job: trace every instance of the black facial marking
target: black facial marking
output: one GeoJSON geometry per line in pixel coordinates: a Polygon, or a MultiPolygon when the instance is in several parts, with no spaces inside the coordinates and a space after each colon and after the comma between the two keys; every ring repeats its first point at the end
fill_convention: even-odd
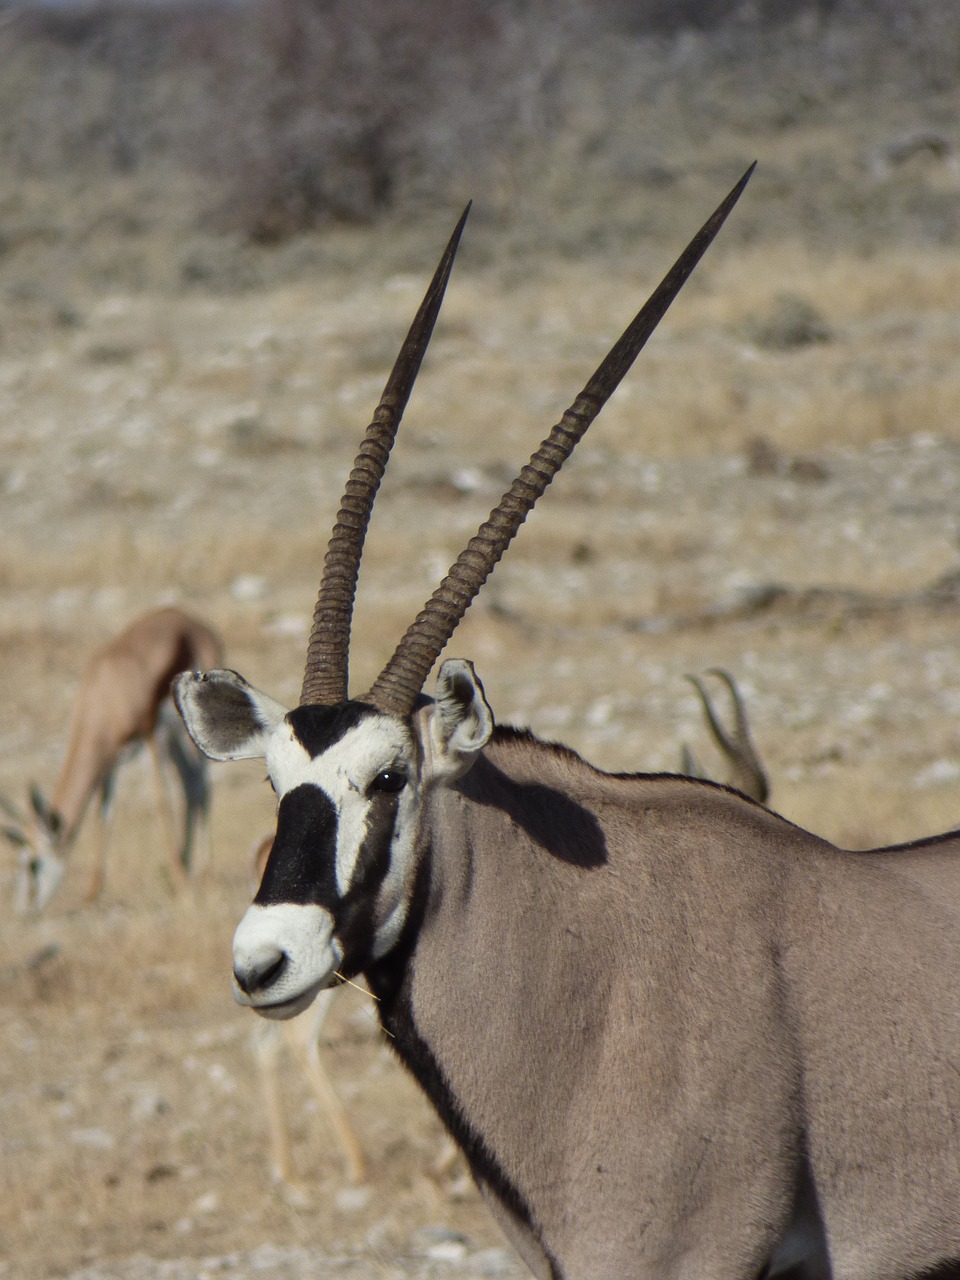
{"type": "Polygon", "coordinates": [[[279,804],[276,835],[254,903],[260,906],[280,904],[317,905],[329,911],[334,919],[334,931],[343,951],[342,973],[349,978],[362,971],[371,956],[375,933],[375,909],[378,892],[389,870],[391,845],[400,793],[377,793],[371,798],[366,835],[362,841],[347,892],[342,895],[336,881],[337,815],[333,804],[321,788],[305,782],[284,795],[279,804]]]}
{"type": "Polygon", "coordinates": [[[368,716],[376,714],[375,709],[361,702],[352,701],[330,706],[315,704],[302,705],[288,713],[287,719],[297,739],[312,758],[316,758],[333,745],[349,730],[368,716]]]}
{"type": "Polygon", "coordinates": [[[276,835],[254,903],[260,906],[280,904],[319,905],[333,911],[337,899],[335,868],[337,820],[333,804],[321,789],[306,782],[286,793],[279,803],[276,835]]]}
{"type": "Polygon", "coordinates": [[[379,890],[389,870],[391,846],[400,793],[382,792],[372,795],[367,826],[367,833],[361,845],[349,888],[335,908],[335,932],[343,950],[344,960],[340,970],[350,978],[363,970],[371,957],[375,931],[374,911],[379,890]]]}
{"type": "Polygon", "coordinates": [[[427,908],[432,872],[432,855],[429,843],[423,843],[415,853],[416,872],[404,923],[398,942],[389,953],[366,966],[365,973],[371,990],[377,999],[383,1021],[384,1011],[389,1011],[398,999],[405,983],[427,908]]]}
{"type": "Polygon", "coordinates": [[[377,775],[369,785],[367,789],[369,795],[380,794],[395,794],[402,791],[408,780],[406,772],[401,768],[388,768],[377,775]]]}

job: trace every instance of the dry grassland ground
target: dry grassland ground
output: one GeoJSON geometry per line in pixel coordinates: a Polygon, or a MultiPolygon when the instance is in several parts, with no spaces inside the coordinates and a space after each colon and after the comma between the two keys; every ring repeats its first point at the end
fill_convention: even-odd
{"type": "MultiPolygon", "coordinates": [[[[675,768],[685,741],[715,768],[684,673],[722,664],[741,680],[781,813],[853,847],[933,833],[960,820],[960,592],[948,576],[960,570],[960,258],[955,245],[901,243],[868,257],[841,241],[825,252],[777,235],[779,191],[763,187],[763,168],[744,201],[755,236],[723,236],[471,612],[449,652],[474,658],[497,716],[567,742],[613,770],[675,768]]],[[[223,630],[230,664],[277,697],[293,701],[326,536],[352,452],[456,210],[441,210],[428,226],[329,231],[273,258],[207,245],[217,271],[250,271],[249,288],[175,281],[168,245],[106,225],[82,249],[104,271],[79,271],[76,254],[46,240],[0,262],[0,480],[4,527],[0,549],[0,787],[19,798],[32,778],[51,786],[62,758],[69,707],[86,654],[142,609],[175,599],[223,630]]],[[[92,832],[82,833],[61,894],[42,920],[5,918],[0,936],[0,1278],[142,1278],[520,1274],[459,1169],[435,1174],[441,1128],[377,1035],[362,995],[347,991],[329,1020],[325,1053],[371,1162],[370,1187],[346,1189],[331,1132],[295,1069],[285,1077],[306,1206],[280,1194],[269,1178],[249,1018],[231,1004],[229,938],[247,900],[247,849],[271,823],[270,797],[256,765],[215,768],[213,871],[179,901],[170,896],[144,762],[122,775],[106,892],[96,907],[81,906],[92,832]]],[[[698,223],[743,167],[725,169],[679,205],[674,231],[617,252],[554,253],[548,229],[539,250],[511,251],[482,209],[472,229],[376,511],[360,586],[352,686],[364,688],[450,561],[698,223]]],[[[908,181],[960,188],[950,160],[920,157],[908,181]]],[[[0,868],[0,897],[9,898],[13,859],[0,868]]],[[[515,214],[531,246],[541,233],[515,214]]],[[[635,189],[638,210],[658,194],[635,189]]]]}

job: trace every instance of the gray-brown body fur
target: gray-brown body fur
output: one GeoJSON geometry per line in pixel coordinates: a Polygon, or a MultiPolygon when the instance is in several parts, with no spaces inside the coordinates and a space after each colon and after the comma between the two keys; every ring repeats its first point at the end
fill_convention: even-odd
{"type": "MultiPolygon", "coordinates": [[[[426,799],[421,833],[429,845],[429,891],[405,980],[413,1023],[442,1072],[468,1130],[481,1135],[497,1166],[527,1207],[550,1256],[563,1258],[563,1280],[587,1277],[741,1276],[759,1272],[786,1229],[803,1150],[808,1151],[837,1277],[905,1275],[960,1255],[960,1171],[955,1117],[960,1096],[960,920],[960,842],[942,839],[904,849],[863,853],[843,852],[723,787],[666,776],[603,775],[568,750],[499,732],[466,777],[426,799]],[[582,828],[570,828],[571,805],[583,810],[582,828]]],[[[549,1263],[501,1206],[499,1216],[536,1272],[550,1276],[549,1263]]],[[[482,1159],[476,1169],[482,1186],[489,1178],[482,1159]]]]}
{"type": "Polygon", "coordinates": [[[530,509],[625,373],[743,190],[749,171],[698,232],[438,586],[365,696],[348,700],[349,625],[366,521],[442,295],[464,219],[460,220],[398,357],[355,463],[328,548],[298,707],[290,712],[231,671],[177,677],[176,701],[196,743],[216,759],[264,758],[279,802],[277,835],[259,891],[234,935],[234,996],[270,1018],[293,1017],[340,974],[366,972],[389,1034],[462,1147],[499,1218],[536,1273],[551,1280],[772,1280],[795,1262],[804,1280],[903,1280],[929,1272],[944,1280],[960,1277],[960,1151],[954,1118],[960,1096],[960,835],[868,854],[841,851],[729,789],[688,778],[602,775],[569,751],[495,726],[475,671],[462,659],[442,663],[433,702],[420,698],[429,671],[530,509]]]}

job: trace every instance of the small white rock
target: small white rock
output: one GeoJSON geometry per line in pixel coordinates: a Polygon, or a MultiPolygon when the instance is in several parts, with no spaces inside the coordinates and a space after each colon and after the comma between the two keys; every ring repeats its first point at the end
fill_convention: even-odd
{"type": "Polygon", "coordinates": [[[266,595],[268,588],[267,580],[261,575],[255,574],[240,574],[230,583],[230,593],[234,600],[245,603],[253,602],[261,599],[266,595]]]}
{"type": "Polygon", "coordinates": [[[342,1188],[336,1193],[335,1204],[338,1210],[345,1212],[357,1212],[365,1209],[371,1200],[372,1190],[369,1186],[360,1186],[342,1188]]]}

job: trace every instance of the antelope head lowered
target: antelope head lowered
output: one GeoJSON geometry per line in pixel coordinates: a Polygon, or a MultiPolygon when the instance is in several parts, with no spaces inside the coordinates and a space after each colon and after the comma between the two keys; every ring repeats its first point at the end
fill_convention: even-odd
{"type": "Polygon", "coordinates": [[[235,997],[267,1017],[290,1018],[338,978],[365,973],[392,1044],[432,1099],[504,1230],[537,1276],[568,1280],[685,1277],[749,1280],[787,1272],[880,1279],[960,1272],[960,1162],[956,1119],[960,1094],[960,851],[950,839],[856,856],[834,848],[728,788],[671,775],[604,775],[569,750],[495,724],[479,680],[467,661],[444,661],[432,700],[421,692],[434,662],[531,507],[619,382],[739,197],[748,173],[699,232],[456,562],[366,695],[349,700],[347,663],[350,623],[361,549],[375,491],[434,322],[462,227],[458,226],[401,352],[350,477],[326,556],[299,706],[289,711],[229,671],[179,676],[176,699],[196,744],[216,759],[263,756],[278,800],[276,837],[256,896],[235,933],[235,997]]]}

